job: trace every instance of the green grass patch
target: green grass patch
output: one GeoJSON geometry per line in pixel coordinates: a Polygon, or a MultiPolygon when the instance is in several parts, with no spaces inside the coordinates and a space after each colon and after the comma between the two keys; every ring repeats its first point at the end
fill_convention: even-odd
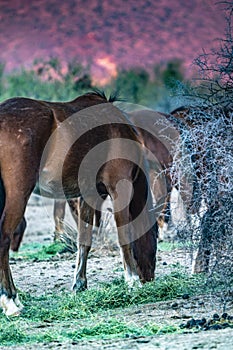
{"type": "Polygon", "coordinates": [[[146,333],[147,329],[143,327],[141,328],[134,325],[123,322],[113,318],[106,320],[100,320],[89,326],[82,327],[77,327],[77,329],[67,332],[62,334],[73,340],[77,341],[81,339],[93,339],[91,338],[99,339],[117,337],[125,337],[131,335],[138,336],[142,333],[146,333]]]}
{"type": "Polygon", "coordinates": [[[171,242],[159,242],[158,245],[158,251],[169,252],[173,251],[175,249],[180,248],[180,244],[171,242]]]}
{"type": "MultiPolygon", "coordinates": [[[[182,242],[159,242],[158,245],[158,251],[167,252],[171,252],[177,249],[182,249],[187,248],[189,243],[187,241],[185,244],[182,242]]],[[[190,243],[191,245],[191,242],[190,243]]]]}
{"type": "Polygon", "coordinates": [[[4,320],[1,320],[0,327],[0,345],[11,345],[24,343],[28,341],[28,338],[25,332],[21,329],[20,322],[11,322],[11,323],[4,320]]]}
{"type": "Polygon", "coordinates": [[[136,287],[131,290],[129,290],[123,279],[117,279],[110,283],[101,283],[100,287],[75,294],[65,292],[58,294],[48,294],[37,297],[24,293],[21,294],[22,301],[25,306],[25,311],[22,315],[23,318],[39,321],[59,321],[85,318],[102,311],[120,308],[166,300],[171,300],[186,294],[191,295],[204,292],[205,288],[205,280],[200,276],[191,276],[184,272],[178,270],[156,279],[156,281],[148,283],[140,287],[136,287]]]}
{"type": "Polygon", "coordinates": [[[20,293],[20,297],[25,307],[21,315],[16,319],[12,319],[8,320],[4,315],[0,315],[0,345],[8,345],[32,343],[40,343],[78,341],[85,339],[101,339],[137,336],[148,336],[156,334],[161,334],[177,332],[179,331],[177,327],[172,325],[161,325],[146,322],[141,326],[132,322],[125,322],[123,315],[130,307],[159,301],[168,300],[179,297],[186,293],[190,295],[194,294],[203,293],[205,281],[203,278],[189,275],[179,269],[165,276],[157,278],[155,282],[148,283],[140,287],[136,287],[130,290],[121,278],[110,283],[101,283],[99,288],[91,289],[75,295],[70,293],[47,294],[39,296],[32,296],[27,293],[20,293]],[[109,316],[114,309],[114,318],[109,316]]]}
{"type": "Polygon", "coordinates": [[[123,338],[149,336],[173,333],[181,333],[182,331],[178,326],[163,324],[146,323],[142,326],[137,325],[134,321],[126,322],[111,317],[104,320],[102,317],[95,317],[90,320],[86,320],[85,325],[79,323],[75,320],[68,323],[62,323],[45,324],[29,322],[25,323],[18,320],[6,321],[8,320],[3,321],[0,326],[0,345],[11,345],[33,343],[48,343],[55,342],[66,343],[70,341],[74,342],[74,341],[106,339],[123,338]]]}
{"type": "Polygon", "coordinates": [[[17,259],[21,259],[37,261],[46,261],[50,259],[53,257],[65,247],[64,244],[60,243],[44,244],[36,243],[32,243],[34,244],[28,244],[21,247],[19,252],[15,253],[11,252],[11,257],[17,260],[17,259]]]}

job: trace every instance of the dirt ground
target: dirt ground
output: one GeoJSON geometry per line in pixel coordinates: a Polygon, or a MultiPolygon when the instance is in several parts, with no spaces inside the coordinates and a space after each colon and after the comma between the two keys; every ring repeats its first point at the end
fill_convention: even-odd
{"type": "MultiPolygon", "coordinates": [[[[166,350],[213,349],[229,350],[233,349],[233,329],[228,328],[223,330],[211,331],[202,331],[198,333],[176,334],[113,340],[91,341],[84,341],[78,344],[72,343],[63,344],[55,343],[40,345],[40,349],[80,349],[84,350],[95,349],[162,349],[166,350]]],[[[155,323],[181,324],[192,318],[211,318],[214,313],[222,314],[222,301],[215,296],[192,297],[187,300],[181,299],[134,307],[125,310],[124,314],[116,310],[111,311],[111,315],[125,321],[133,320],[141,326],[146,321],[151,321],[155,323]],[[173,302],[177,303],[175,308],[173,302]]],[[[50,291],[55,292],[63,290],[67,291],[71,289],[75,260],[75,255],[69,255],[60,259],[56,257],[49,262],[23,261],[11,262],[13,277],[18,288],[36,296],[50,291]]],[[[98,285],[99,281],[107,281],[122,276],[123,272],[120,254],[116,242],[116,236],[110,237],[102,237],[102,243],[95,243],[88,261],[88,287],[91,288],[98,285]]],[[[33,196],[27,208],[26,215],[28,225],[24,239],[23,244],[31,242],[52,242],[54,225],[52,216],[53,202],[33,196]]],[[[172,267],[177,262],[191,270],[189,255],[185,256],[182,251],[177,250],[176,252],[158,252],[158,257],[156,274],[159,275],[169,271],[172,267]]],[[[35,350],[38,346],[27,345],[12,347],[12,349],[25,350],[35,350]]],[[[225,311],[233,316],[233,302],[229,300],[225,311]]],[[[73,226],[72,219],[68,209],[66,219],[73,226]]],[[[0,347],[2,350],[8,347],[0,347]]]]}

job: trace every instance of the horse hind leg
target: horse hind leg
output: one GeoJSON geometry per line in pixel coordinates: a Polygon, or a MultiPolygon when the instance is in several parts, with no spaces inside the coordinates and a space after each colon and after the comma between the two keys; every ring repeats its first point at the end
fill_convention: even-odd
{"type": "Polygon", "coordinates": [[[24,233],[27,225],[26,220],[24,216],[23,218],[18,225],[15,231],[14,232],[11,242],[11,246],[10,246],[12,251],[16,252],[18,251],[23,238],[24,233]]]}
{"type": "Polygon", "coordinates": [[[9,264],[9,251],[11,243],[11,239],[14,231],[23,216],[24,211],[26,203],[22,201],[18,201],[17,204],[11,204],[14,202],[9,199],[6,202],[5,208],[1,222],[0,247],[0,305],[3,309],[3,312],[8,316],[15,316],[19,314],[23,306],[20,302],[18,297],[16,288],[14,284],[9,264]]]}
{"type": "MultiPolygon", "coordinates": [[[[23,218],[27,202],[36,182],[36,176],[35,172],[27,172],[16,163],[14,168],[10,173],[5,170],[7,167],[2,166],[2,182],[4,189],[5,196],[3,213],[1,213],[0,228],[0,305],[7,316],[19,315],[20,311],[23,307],[19,300],[12,276],[9,264],[9,252],[12,241],[14,244],[14,233],[23,218]],[[17,177],[15,175],[17,169],[17,177]]],[[[21,231],[18,240],[18,244],[23,235],[21,231]]],[[[24,168],[28,171],[28,166],[24,168]]]]}

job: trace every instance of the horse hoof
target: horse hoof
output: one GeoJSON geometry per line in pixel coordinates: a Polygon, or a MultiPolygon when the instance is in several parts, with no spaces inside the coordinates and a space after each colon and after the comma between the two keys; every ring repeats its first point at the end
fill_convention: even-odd
{"type": "Polygon", "coordinates": [[[128,290],[131,291],[132,291],[138,288],[142,287],[142,284],[140,280],[138,275],[134,274],[133,275],[129,275],[127,272],[125,275],[125,279],[127,286],[128,290]]]}
{"type": "Polygon", "coordinates": [[[6,297],[8,296],[2,295],[0,299],[0,304],[3,309],[3,313],[7,316],[19,316],[20,314],[21,309],[22,311],[23,306],[20,302],[17,296],[15,300],[15,301],[11,298],[6,297]]]}
{"type": "Polygon", "coordinates": [[[87,282],[84,280],[77,280],[75,284],[74,284],[72,288],[74,292],[81,292],[86,290],[87,288],[87,282]]]}
{"type": "Polygon", "coordinates": [[[20,301],[18,295],[17,295],[14,301],[16,305],[19,309],[21,312],[23,310],[24,306],[20,301]]]}

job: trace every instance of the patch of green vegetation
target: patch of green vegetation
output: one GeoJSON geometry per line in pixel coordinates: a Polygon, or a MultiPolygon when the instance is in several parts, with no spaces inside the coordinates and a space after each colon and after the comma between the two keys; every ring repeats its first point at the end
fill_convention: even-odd
{"type": "Polygon", "coordinates": [[[19,252],[15,253],[11,253],[11,256],[15,259],[21,259],[39,261],[49,260],[50,258],[54,256],[59,252],[65,247],[64,244],[60,243],[54,243],[46,245],[47,244],[34,243],[32,244],[23,245],[19,252]]]}
{"type": "Polygon", "coordinates": [[[180,327],[174,325],[170,325],[166,324],[167,325],[159,324],[149,323],[151,324],[146,325],[146,327],[151,334],[154,335],[170,334],[173,333],[180,333],[180,327]]]}
{"type": "Polygon", "coordinates": [[[95,339],[137,336],[148,336],[156,334],[160,334],[171,333],[181,331],[175,326],[171,325],[155,324],[146,322],[141,326],[132,322],[126,322],[122,315],[128,311],[124,310],[133,306],[176,298],[186,293],[190,295],[203,292],[205,282],[204,278],[191,276],[178,269],[177,270],[165,276],[157,278],[155,282],[148,283],[140,287],[135,286],[133,289],[129,290],[123,279],[117,279],[110,283],[101,283],[99,288],[95,288],[76,294],[70,294],[66,292],[46,294],[36,297],[26,293],[20,293],[20,297],[25,307],[21,315],[16,319],[12,319],[8,320],[4,315],[0,315],[0,345],[7,345],[45,342],[43,343],[55,342],[80,341],[84,339],[95,339]],[[114,310],[114,314],[119,316],[110,317],[110,310],[114,310]]]}
{"type": "Polygon", "coordinates": [[[0,345],[8,345],[19,344],[24,343],[28,341],[28,338],[26,334],[21,328],[19,324],[21,322],[12,322],[12,323],[5,321],[5,322],[1,320],[0,327],[0,345]]]}
{"type": "Polygon", "coordinates": [[[137,325],[134,321],[127,322],[119,320],[115,318],[92,317],[91,321],[89,320],[85,320],[85,324],[80,324],[75,320],[63,323],[57,322],[50,324],[49,323],[43,324],[40,323],[36,324],[32,322],[20,324],[20,320],[3,321],[0,326],[0,345],[11,345],[31,343],[43,343],[77,341],[95,339],[100,339],[121,338],[149,336],[172,333],[182,332],[179,327],[173,325],[161,324],[147,323],[142,326],[137,325]]]}
{"type": "Polygon", "coordinates": [[[179,270],[158,278],[154,282],[148,283],[140,287],[135,286],[133,290],[129,290],[123,279],[117,279],[110,283],[101,283],[100,287],[75,294],[70,294],[63,292],[59,294],[47,294],[32,298],[29,294],[21,293],[21,297],[22,301],[25,306],[25,312],[21,316],[25,319],[40,321],[59,321],[85,318],[102,311],[120,308],[166,300],[171,300],[186,294],[192,295],[201,292],[205,291],[205,281],[203,277],[199,276],[191,276],[179,270]]]}
{"type": "Polygon", "coordinates": [[[130,325],[125,322],[119,321],[113,318],[108,320],[102,320],[98,321],[90,326],[78,327],[74,330],[67,332],[63,332],[63,336],[64,335],[73,340],[78,340],[88,338],[86,339],[95,338],[104,338],[121,337],[125,337],[129,335],[133,335],[137,336],[145,332],[147,329],[137,327],[136,325],[130,325]]]}
{"type": "Polygon", "coordinates": [[[174,250],[175,249],[181,248],[181,245],[179,243],[175,242],[159,242],[158,245],[158,250],[161,251],[166,252],[170,252],[174,250]]]}

